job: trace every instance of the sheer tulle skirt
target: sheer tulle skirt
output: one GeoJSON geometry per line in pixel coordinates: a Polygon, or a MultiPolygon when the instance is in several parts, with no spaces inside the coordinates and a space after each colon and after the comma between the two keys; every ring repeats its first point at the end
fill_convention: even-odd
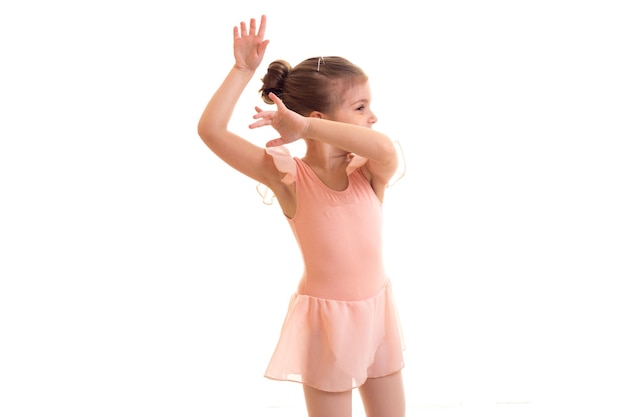
{"type": "Polygon", "coordinates": [[[348,301],[323,299],[295,293],[291,298],[278,343],[264,376],[271,379],[297,382],[308,385],[320,390],[334,392],[346,391],[360,386],[369,378],[386,376],[401,370],[404,366],[403,356],[404,344],[402,332],[389,281],[375,296],[364,300],[348,301]]]}

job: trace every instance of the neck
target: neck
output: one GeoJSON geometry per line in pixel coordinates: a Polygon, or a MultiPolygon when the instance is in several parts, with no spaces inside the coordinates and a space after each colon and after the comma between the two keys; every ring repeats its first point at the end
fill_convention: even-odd
{"type": "Polygon", "coordinates": [[[306,153],[303,159],[310,165],[314,165],[325,170],[332,170],[344,166],[348,159],[349,152],[317,141],[307,141],[307,148],[306,153]]]}

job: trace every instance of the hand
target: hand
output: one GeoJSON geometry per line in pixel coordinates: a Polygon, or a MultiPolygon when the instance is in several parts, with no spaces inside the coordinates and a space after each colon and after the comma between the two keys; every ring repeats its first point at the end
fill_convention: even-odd
{"type": "Polygon", "coordinates": [[[262,119],[248,126],[252,129],[270,125],[280,134],[280,138],[275,139],[267,142],[265,146],[270,147],[277,146],[293,142],[297,140],[305,137],[309,125],[307,118],[287,108],[284,104],[273,92],[268,95],[277,106],[277,111],[264,111],[258,107],[254,107],[257,112],[253,117],[255,119],[262,119]]]}
{"type": "Polygon", "coordinates": [[[258,67],[262,60],[269,40],[263,40],[266,24],[266,16],[262,15],[260,26],[257,33],[256,22],[254,18],[250,19],[250,29],[248,32],[245,22],[241,22],[239,27],[235,26],[233,30],[235,67],[244,70],[248,69],[254,71],[258,67]]]}

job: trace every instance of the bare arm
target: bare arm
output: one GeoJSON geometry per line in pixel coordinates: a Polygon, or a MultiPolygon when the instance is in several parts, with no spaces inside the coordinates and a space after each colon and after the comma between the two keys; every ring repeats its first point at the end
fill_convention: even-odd
{"type": "Polygon", "coordinates": [[[241,22],[239,27],[235,27],[233,31],[235,63],[223,82],[208,103],[198,123],[198,134],[205,144],[219,157],[235,169],[250,177],[271,187],[279,180],[279,174],[263,148],[259,147],[228,130],[228,124],[232,116],[235,106],[246,86],[254,75],[257,68],[261,62],[269,41],[263,39],[265,30],[266,18],[262,16],[258,32],[255,19],[250,19],[250,27],[248,32],[245,22],[241,22]]]}
{"type": "Polygon", "coordinates": [[[368,159],[367,167],[371,175],[372,186],[376,189],[380,186],[384,187],[395,173],[398,165],[398,160],[395,148],[389,137],[382,133],[366,127],[317,118],[307,118],[307,124],[306,137],[323,142],[344,150],[351,152],[368,159]]]}
{"type": "Polygon", "coordinates": [[[257,113],[254,117],[259,120],[249,126],[255,128],[270,125],[280,134],[280,138],[268,142],[266,146],[276,146],[292,142],[302,138],[316,140],[358,155],[368,159],[367,168],[371,176],[372,185],[377,193],[383,189],[396,171],[398,164],[398,157],[392,141],[384,134],[367,127],[319,118],[302,116],[288,109],[276,95],[270,92],[270,97],[277,106],[277,111],[263,111],[257,107],[257,113]]]}

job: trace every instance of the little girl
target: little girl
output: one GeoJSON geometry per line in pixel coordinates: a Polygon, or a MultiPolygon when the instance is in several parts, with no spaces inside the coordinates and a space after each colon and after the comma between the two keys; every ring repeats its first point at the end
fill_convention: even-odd
{"type": "Polygon", "coordinates": [[[309,417],[350,417],[352,412],[352,389],[358,388],[368,417],[404,417],[405,399],[401,371],[404,367],[402,335],[389,280],[385,273],[382,256],[382,202],[386,188],[398,165],[398,157],[392,141],[385,135],[371,128],[377,120],[370,107],[371,98],[367,75],[359,68],[342,57],[319,57],[307,59],[293,68],[285,61],[277,60],[270,64],[260,92],[264,103],[276,105],[276,111],[266,111],[257,107],[250,129],[271,125],[280,135],[261,148],[228,130],[228,125],[237,101],[262,60],[269,41],[264,39],[266,17],[262,16],[258,30],[255,19],[250,20],[249,27],[243,22],[234,28],[234,65],[207,105],[198,124],[198,135],[214,153],[235,169],[266,186],[273,192],[293,232],[303,257],[304,269],[297,289],[292,297],[277,345],[265,374],[267,378],[302,383],[309,417]],[[301,139],[307,144],[303,158],[292,157],[284,145],[301,139]]]}

